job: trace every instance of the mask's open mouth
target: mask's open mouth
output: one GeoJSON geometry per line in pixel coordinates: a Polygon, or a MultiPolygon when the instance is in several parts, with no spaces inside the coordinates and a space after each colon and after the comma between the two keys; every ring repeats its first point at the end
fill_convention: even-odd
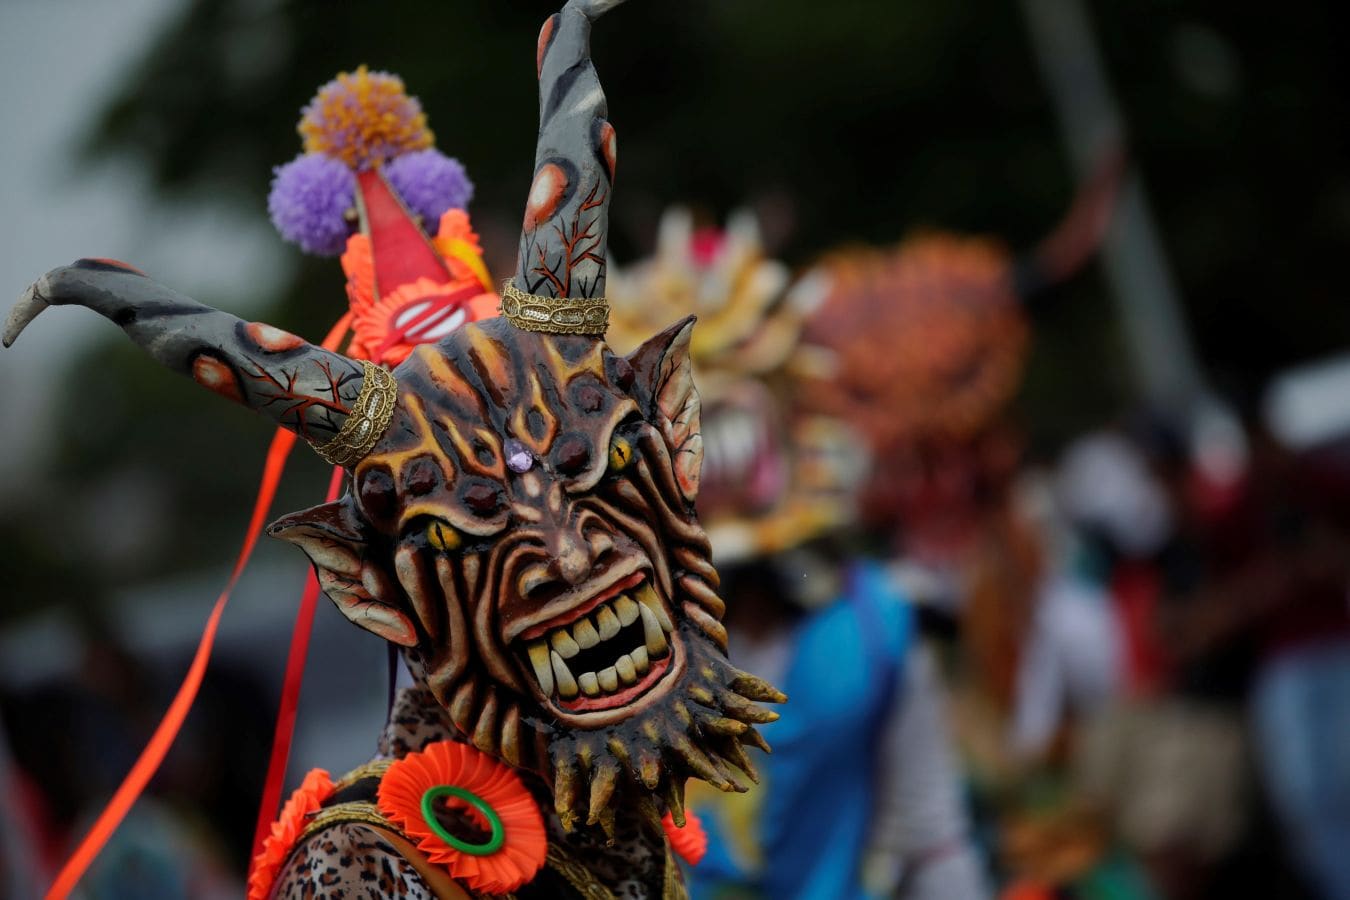
{"type": "Polygon", "coordinates": [[[582,713],[614,709],[634,702],[662,680],[672,663],[673,624],[665,605],[644,571],[631,576],[596,598],[555,618],[525,631],[513,644],[527,671],[533,675],[543,697],[565,712],[582,713]]]}

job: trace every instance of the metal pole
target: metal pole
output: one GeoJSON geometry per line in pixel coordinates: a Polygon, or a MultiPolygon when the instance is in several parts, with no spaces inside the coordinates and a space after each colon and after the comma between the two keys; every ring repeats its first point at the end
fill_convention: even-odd
{"type": "MultiPolygon", "coordinates": [[[[1103,243],[1102,254],[1106,274],[1118,306],[1137,386],[1148,404],[1165,409],[1191,410],[1197,404],[1205,405],[1208,392],[1182,314],[1179,298],[1138,171],[1130,170],[1123,179],[1115,216],[1103,243]]],[[[1021,0],[1035,53],[1055,106],[1060,132],[1079,180],[1088,177],[1106,149],[1124,145],[1125,125],[1108,83],[1085,7],[1080,0],[1021,0]]]]}

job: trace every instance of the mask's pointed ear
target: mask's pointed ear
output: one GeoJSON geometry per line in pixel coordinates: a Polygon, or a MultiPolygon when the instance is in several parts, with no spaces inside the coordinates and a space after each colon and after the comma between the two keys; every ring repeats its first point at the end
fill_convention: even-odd
{"type": "Polygon", "coordinates": [[[691,315],[648,340],[627,358],[634,372],[634,389],[649,420],[660,428],[672,456],[677,481],[686,500],[692,503],[697,495],[703,454],[700,417],[701,409],[700,398],[694,383],[689,348],[695,318],[691,315]]]}
{"type": "Polygon", "coordinates": [[[354,623],[395,644],[413,647],[418,641],[411,618],[400,609],[401,598],[391,583],[366,557],[368,542],[362,525],[352,509],[351,498],[347,496],[337,501],[285,516],[268,526],[269,535],[294,543],[308,555],[314,566],[321,588],[345,616],[354,623]]]}

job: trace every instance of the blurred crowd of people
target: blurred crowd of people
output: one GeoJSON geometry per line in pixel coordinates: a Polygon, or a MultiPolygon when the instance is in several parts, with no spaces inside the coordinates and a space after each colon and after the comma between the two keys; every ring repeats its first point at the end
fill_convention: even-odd
{"type": "MultiPolygon", "coordinates": [[[[775,755],[765,758],[762,787],[745,798],[696,792],[691,802],[712,835],[709,856],[692,874],[694,896],[980,898],[1350,897],[1345,852],[1350,814],[1350,699],[1343,688],[1350,673],[1350,444],[1333,428],[1316,444],[1278,440],[1260,408],[1233,410],[1210,397],[1177,409],[1125,410],[1050,453],[1030,447],[1010,408],[1031,346],[1030,292],[1081,267],[1105,226],[1112,191],[1097,183],[1039,252],[1018,257],[993,240],[928,232],[890,249],[846,249],[795,278],[765,256],[752,221],[736,216],[725,229],[697,228],[683,211],[667,215],[656,256],[615,276],[618,299],[633,297],[632,315],[660,314],[655,296],[712,324],[694,357],[705,399],[705,486],[700,506],[723,575],[733,659],[781,684],[791,698],[782,720],[765,729],[775,755]]],[[[618,346],[645,323],[625,321],[620,301],[612,341],[618,346]]]]}
{"type": "MultiPolygon", "coordinates": [[[[68,673],[19,689],[9,687],[0,696],[0,782],[7,798],[0,806],[0,896],[16,898],[41,897],[72,850],[125,777],[171,697],[176,671],[135,658],[106,625],[86,634],[84,651],[68,673]]],[[[103,898],[189,897],[214,900],[241,896],[273,716],[272,703],[253,672],[227,659],[217,661],[207,676],[192,715],[167,762],[83,880],[76,896],[103,898]]]]}

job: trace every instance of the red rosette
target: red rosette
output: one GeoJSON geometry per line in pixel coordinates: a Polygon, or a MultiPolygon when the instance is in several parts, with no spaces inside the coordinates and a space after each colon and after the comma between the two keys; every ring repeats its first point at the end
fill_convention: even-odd
{"type": "Polygon", "coordinates": [[[310,771],[284,805],[277,820],[272,824],[270,833],[264,840],[261,852],[254,858],[247,884],[247,900],[266,900],[278,873],[308,823],[309,815],[318,810],[333,793],[334,785],[328,772],[317,768],[310,771]]]}
{"type": "Polygon", "coordinates": [[[661,821],[671,848],[690,866],[697,866],[706,853],[708,842],[708,838],[699,818],[693,812],[685,811],[686,825],[681,828],[675,824],[670,813],[666,813],[661,821]]]}
{"type": "Polygon", "coordinates": [[[457,284],[423,278],[395,289],[378,302],[367,307],[353,306],[354,343],[362,346],[374,362],[394,366],[404,361],[418,344],[437,342],[465,324],[485,317],[485,308],[494,314],[498,301],[495,295],[483,291],[476,281],[457,284]]]}
{"type": "MultiPolygon", "coordinates": [[[[471,746],[443,740],[394,762],[383,776],[376,799],[381,812],[403,832],[432,863],[446,867],[452,877],[474,891],[492,894],[508,893],[531,881],[546,861],[547,841],[543,818],[534,799],[513,769],[471,746]],[[449,787],[469,792],[486,805],[499,820],[502,840],[499,849],[483,854],[471,853],[452,846],[439,833],[445,828],[429,823],[423,816],[423,797],[430,790],[449,787]]],[[[448,798],[445,805],[467,814],[483,830],[492,830],[491,824],[484,814],[459,798],[448,798]]]]}

